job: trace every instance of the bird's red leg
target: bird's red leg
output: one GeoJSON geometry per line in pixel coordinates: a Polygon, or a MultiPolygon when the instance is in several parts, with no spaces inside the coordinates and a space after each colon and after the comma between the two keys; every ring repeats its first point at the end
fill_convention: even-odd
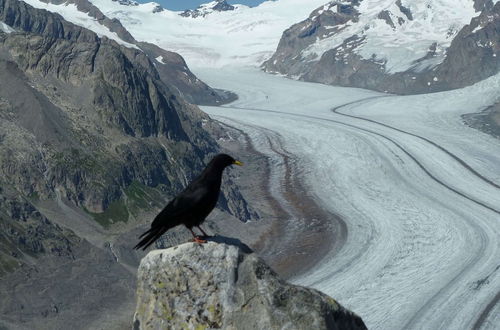
{"type": "Polygon", "coordinates": [[[209,237],[209,235],[200,227],[202,226],[195,226],[198,227],[205,237],[209,237]]]}
{"type": "Polygon", "coordinates": [[[207,241],[202,239],[193,232],[192,228],[188,228],[191,232],[194,238],[193,239],[194,242],[199,243],[206,243],[207,241]]]}

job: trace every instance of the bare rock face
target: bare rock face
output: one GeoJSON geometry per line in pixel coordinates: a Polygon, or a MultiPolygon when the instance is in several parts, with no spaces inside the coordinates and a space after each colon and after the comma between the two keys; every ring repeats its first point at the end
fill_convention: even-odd
{"type": "Polygon", "coordinates": [[[442,77],[451,88],[458,88],[469,85],[487,78],[499,72],[500,70],[500,3],[496,3],[493,7],[489,1],[485,1],[484,8],[480,15],[472,19],[470,24],[464,27],[453,40],[448,50],[446,59],[443,62],[436,70],[436,75],[438,78],[442,77]]]}
{"type": "MultiPolygon", "coordinates": [[[[172,193],[180,190],[189,177],[179,169],[187,169],[195,175],[204,165],[203,156],[217,151],[216,143],[202,125],[210,119],[198,109],[179,96],[182,92],[171,83],[172,71],[159,71],[155,62],[146,52],[122,46],[106,38],[101,39],[94,33],[65,21],[58,15],[33,8],[21,1],[0,0],[0,20],[13,28],[17,33],[0,33],[0,125],[3,143],[0,149],[0,172],[13,186],[26,195],[36,194],[42,199],[53,198],[58,190],[62,197],[94,214],[105,212],[115,200],[126,200],[123,191],[136,182],[141,186],[151,187],[172,193]],[[20,152],[26,156],[16,157],[20,152]]],[[[177,66],[185,68],[183,59],[174,53],[162,52],[163,66],[173,68],[168,63],[178,61],[177,66]]],[[[128,214],[122,214],[116,217],[128,221],[128,214]]],[[[159,48],[150,47],[149,52],[161,52],[159,48]]],[[[200,82],[199,88],[203,89],[204,84],[200,82]]]]}
{"type": "MultiPolygon", "coordinates": [[[[176,87],[175,73],[188,69],[180,56],[157,49],[143,50],[123,45],[66,21],[59,15],[33,7],[19,0],[0,0],[0,293],[0,329],[70,329],[121,328],[122,319],[129,325],[134,309],[135,270],[140,257],[130,252],[143,223],[149,222],[157,211],[198,173],[219,148],[207,128],[213,129],[217,125],[194,105],[184,101],[182,86],[176,87]],[[160,58],[165,68],[175,61],[177,67],[160,71],[160,58]]],[[[246,214],[244,201],[231,201],[221,207],[246,214]]],[[[238,198],[233,185],[223,192],[228,199],[238,198]]],[[[88,6],[88,0],[74,0],[80,6],[88,6]]],[[[99,14],[89,5],[89,14],[99,14]]]]}
{"type": "Polygon", "coordinates": [[[367,329],[361,318],[344,308],[330,297],[314,289],[292,285],[282,280],[257,256],[244,245],[231,245],[209,242],[205,244],[188,243],[168,249],[152,251],[142,261],[138,272],[137,305],[134,321],[134,329],[278,329],[367,329]]]}
{"type": "MultiPolygon", "coordinates": [[[[213,105],[220,104],[231,101],[236,97],[232,94],[226,95],[210,87],[196,77],[190,70],[182,57],[178,54],[174,52],[164,50],[157,46],[146,42],[138,42],[123,26],[119,20],[115,18],[111,19],[106,16],[94,5],[88,0],[41,0],[41,1],[58,5],[63,5],[73,4],[77,6],[78,10],[96,19],[96,21],[114,33],[125,42],[135,45],[147,55],[154,64],[159,74],[160,80],[167,85],[171,92],[193,104],[204,105],[213,105]]],[[[138,2],[127,0],[119,0],[120,4],[126,6],[137,6],[138,2]]],[[[159,12],[164,11],[162,7],[158,5],[154,8],[153,12],[159,12]]]]}

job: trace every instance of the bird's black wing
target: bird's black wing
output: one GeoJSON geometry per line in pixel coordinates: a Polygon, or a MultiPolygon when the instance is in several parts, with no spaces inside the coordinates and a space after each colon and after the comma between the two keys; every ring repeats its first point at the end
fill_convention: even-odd
{"type": "Polygon", "coordinates": [[[143,239],[133,248],[137,249],[141,248],[144,250],[165,233],[167,230],[183,223],[183,218],[191,212],[200,203],[201,203],[206,196],[208,189],[201,185],[191,185],[178,195],[156,216],[151,225],[151,228],[139,237],[143,239]]]}
{"type": "Polygon", "coordinates": [[[168,226],[171,228],[182,223],[183,216],[191,212],[206,196],[208,190],[202,186],[197,186],[195,187],[188,187],[178,195],[156,216],[151,225],[152,228],[159,226],[168,226]]]}

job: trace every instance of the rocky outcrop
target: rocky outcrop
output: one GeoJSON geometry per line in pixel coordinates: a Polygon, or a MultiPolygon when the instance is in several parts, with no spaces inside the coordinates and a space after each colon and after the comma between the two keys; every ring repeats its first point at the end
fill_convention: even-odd
{"type": "Polygon", "coordinates": [[[242,244],[231,245],[209,242],[205,244],[188,243],[168,249],[152,251],[142,260],[138,273],[137,306],[134,321],[134,329],[238,329],[366,329],[362,319],[344,308],[332,298],[316,290],[290,284],[282,280],[257,256],[242,244]]]}
{"type": "Polygon", "coordinates": [[[235,7],[227,3],[226,0],[218,0],[203,4],[199,6],[199,7],[193,10],[186,10],[178,15],[193,18],[200,17],[204,17],[214,12],[229,11],[235,10],[235,7]]]}
{"type": "Polygon", "coordinates": [[[471,127],[475,128],[496,138],[500,140],[500,102],[498,102],[478,113],[473,113],[465,114],[461,116],[465,123],[471,127]]]}
{"type": "Polygon", "coordinates": [[[458,30],[452,26],[445,35],[435,39],[422,40],[429,36],[424,34],[421,40],[406,44],[407,26],[418,26],[418,20],[422,20],[422,24],[436,24],[443,12],[434,12],[434,7],[430,5],[417,18],[410,8],[411,2],[398,0],[392,5],[376,14],[359,12],[362,1],[352,0],[348,1],[333,1],[315,10],[309,18],[291,27],[284,32],[274,56],[262,64],[264,70],[271,73],[279,73],[303,80],[350,87],[358,87],[399,94],[411,94],[435,92],[468,86],[499,72],[500,60],[497,56],[500,27],[499,15],[500,11],[500,3],[493,4],[492,0],[476,0],[473,5],[478,14],[467,25],[464,21],[458,30]],[[411,55],[417,54],[419,45],[427,43],[427,48],[422,48],[422,54],[408,62],[403,55],[389,45],[403,43],[401,53],[407,47],[412,49],[411,55]],[[370,22],[365,18],[362,24],[357,24],[360,20],[360,15],[375,15],[370,22]],[[434,22],[424,22],[430,13],[435,16],[434,22]]]}
{"type": "Polygon", "coordinates": [[[223,91],[212,88],[199,79],[189,70],[185,61],[179,54],[165,50],[153,44],[144,42],[136,43],[151,59],[155,59],[156,69],[162,81],[168,81],[172,91],[189,102],[199,105],[218,105],[236,100],[237,96],[229,91],[223,91]]]}
{"type": "Polygon", "coordinates": [[[438,79],[438,83],[432,83],[439,86],[439,81],[443,84],[442,89],[459,88],[470,85],[494,75],[500,71],[500,3],[497,2],[493,7],[489,0],[480,15],[472,19],[471,23],[463,28],[453,40],[447,52],[447,56],[441,65],[436,68],[434,76],[438,79]]]}
{"type": "Polygon", "coordinates": [[[28,200],[16,193],[16,191],[6,186],[0,186],[0,277],[1,277],[22,265],[28,259],[44,255],[51,255],[65,258],[66,260],[74,258],[73,249],[80,241],[78,237],[69,231],[62,228],[52,222],[40,213],[28,200]]]}

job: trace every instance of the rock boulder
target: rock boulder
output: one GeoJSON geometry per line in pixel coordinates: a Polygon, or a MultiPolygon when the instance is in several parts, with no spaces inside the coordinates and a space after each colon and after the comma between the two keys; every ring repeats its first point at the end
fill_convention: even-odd
{"type": "Polygon", "coordinates": [[[209,242],[205,244],[188,243],[164,250],[151,251],[142,261],[138,273],[137,306],[134,321],[134,329],[215,329],[366,329],[361,318],[344,308],[332,298],[316,290],[290,284],[280,279],[276,273],[244,245],[209,242]]]}

